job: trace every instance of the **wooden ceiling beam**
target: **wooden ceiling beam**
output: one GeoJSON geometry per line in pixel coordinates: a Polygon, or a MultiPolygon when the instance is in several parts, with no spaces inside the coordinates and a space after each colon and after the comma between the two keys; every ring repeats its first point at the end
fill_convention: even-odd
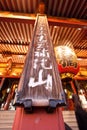
{"type": "Polygon", "coordinates": [[[75,19],[73,18],[66,18],[62,19],[62,18],[48,17],[48,21],[50,25],[59,26],[63,26],[67,27],[65,26],[69,27],[78,28],[82,28],[87,30],[87,21],[83,20],[85,21],[75,19]]]}
{"type": "Polygon", "coordinates": [[[5,42],[1,41],[0,44],[2,45],[6,45],[4,44],[12,46],[11,45],[13,46],[14,45],[22,46],[20,45],[25,46],[29,46],[30,42],[21,42],[23,43],[19,42],[11,42],[13,43],[9,42],[7,42],[3,41],[5,42]]]}
{"type": "Polygon", "coordinates": [[[18,13],[8,12],[4,11],[0,11],[0,21],[6,22],[10,22],[21,23],[27,23],[30,24],[28,23],[33,24],[35,23],[36,16],[34,14],[30,14],[18,13]]]}
{"type": "MultiPolygon", "coordinates": [[[[17,13],[10,12],[0,11],[0,21],[13,22],[27,23],[34,24],[35,23],[36,15],[35,14],[31,14],[17,13]]],[[[87,30],[87,21],[86,20],[82,21],[84,20],[78,20],[74,18],[64,18],[52,17],[48,17],[48,21],[49,25],[56,26],[63,26],[77,28],[82,28],[87,30]]]]}
{"type": "Polygon", "coordinates": [[[13,55],[26,55],[26,53],[24,52],[14,52],[8,51],[10,52],[7,51],[3,51],[5,52],[0,52],[0,54],[7,56],[6,55],[8,56],[9,54],[10,56],[13,55]]]}

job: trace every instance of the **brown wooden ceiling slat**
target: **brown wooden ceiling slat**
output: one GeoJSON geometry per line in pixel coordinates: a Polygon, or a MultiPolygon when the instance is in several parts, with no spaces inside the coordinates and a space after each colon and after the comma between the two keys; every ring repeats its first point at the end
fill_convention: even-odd
{"type": "Polygon", "coordinates": [[[23,11],[22,6],[22,1],[18,0],[16,0],[17,4],[18,11],[21,12],[23,11]],[[21,5],[20,3],[21,1],[21,5]]]}
{"type": "Polygon", "coordinates": [[[15,42],[19,42],[19,38],[17,37],[19,37],[19,33],[17,28],[17,24],[15,23],[11,23],[13,28],[11,29],[13,29],[13,33],[15,40],[15,42]]]}
{"type": "Polygon", "coordinates": [[[29,46],[24,46],[23,50],[24,48],[24,50],[25,55],[28,51],[29,46]]]}
{"type": "Polygon", "coordinates": [[[31,35],[30,26],[29,24],[27,29],[29,33],[29,38],[31,42],[32,33],[31,35]]]}
{"type": "Polygon", "coordinates": [[[67,32],[67,27],[64,28],[65,27],[61,27],[63,28],[61,36],[60,39],[61,37],[62,46],[63,44],[63,40],[67,32]]]}
{"type": "MultiPolygon", "coordinates": [[[[79,48],[83,50],[87,50],[87,39],[83,40],[83,38],[75,48],[78,48],[79,50],[79,48]]],[[[83,35],[83,37],[84,37],[84,36],[83,35]]]]}
{"type": "Polygon", "coordinates": [[[22,0],[22,7],[25,14],[27,12],[26,9],[27,4],[25,0],[22,0]]]}
{"type": "Polygon", "coordinates": [[[16,1],[13,0],[12,4],[14,9],[15,9],[14,12],[19,12],[18,5],[18,1],[20,0],[14,0],[16,1]]]}
{"type": "Polygon", "coordinates": [[[15,41],[12,41],[16,43],[17,42],[16,38],[17,40],[16,35],[16,33],[14,29],[14,23],[13,25],[10,21],[9,25],[10,23],[11,32],[13,36],[13,40],[15,41]]]}
{"type": "Polygon", "coordinates": [[[86,48],[87,46],[87,41],[86,40],[82,42],[83,44],[83,48],[86,48]]]}
{"type": "Polygon", "coordinates": [[[3,35],[3,36],[6,40],[6,41],[10,42],[9,35],[8,36],[7,26],[6,28],[5,23],[1,22],[1,31],[3,35]]]}
{"type": "Polygon", "coordinates": [[[66,40],[69,34],[70,30],[69,28],[65,27],[64,30],[65,37],[64,38],[62,41],[61,45],[65,45],[66,40]]]}
{"type": "Polygon", "coordinates": [[[27,13],[27,0],[17,0],[17,3],[19,12],[22,12],[27,13]]]}
{"type": "Polygon", "coordinates": [[[6,51],[10,51],[8,52],[10,53],[14,51],[13,45],[12,47],[9,43],[9,45],[7,45],[7,49],[8,48],[10,49],[6,51]]]}
{"type": "Polygon", "coordinates": [[[36,13],[38,9],[38,0],[37,1],[35,0],[31,1],[33,2],[33,12],[35,12],[36,13]]]}
{"type": "Polygon", "coordinates": [[[57,37],[56,41],[55,46],[59,45],[60,34],[61,32],[61,28],[59,28],[57,33],[57,37]]]}
{"type": "Polygon", "coordinates": [[[29,44],[30,40],[30,35],[29,30],[29,26],[30,25],[26,24],[26,32],[27,36],[26,34],[27,38],[27,41],[29,44]]]}
{"type": "Polygon", "coordinates": [[[12,8],[11,1],[6,0],[6,5],[7,3],[8,10],[12,10],[10,11],[14,10],[12,8]]]}
{"type": "Polygon", "coordinates": [[[25,51],[25,50],[22,46],[22,44],[20,47],[22,52],[23,51],[25,53],[27,53],[27,51],[25,51]]]}
{"type": "Polygon", "coordinates": [[[74,28],[68,28],[68,31],[66,32],[65,39],[63,43],[65,45],[70,44],[71,38],[75,30],[74,28]]]}
{"type": "Polygon", "coordinates": [[[0,50],[2,50],[1,55],[4,49],[3,45],[0,45],[0,50]]]}
{"type": "Polygon", "coordinates": [[[31,23],[30,26],[30,40],[32,38],[33,28],[31,23]]]}
{"type": "Polygon", "coordinates": [[[56,13],[57,8],[56,10],[58,1],[59,0],[55,0],[54,4],[52,9],[53,9],[52,13],[53,17],[56,13]]]}
{"type": "Polygon", "coordinates": [[[19,54],[21,51],[20,46],[19,45],[16,46],[17,48],[19,54]]]}
{"type": "Polygon", "coordinates": [[[16,45],[12,45],[8,44],[10,45],[6,44],[5,45],[3,44],[1,45],[0,43],[0,46],[3,52],[6,53],[4,52],[15,53],[26,53],[28,49],[28,46],[24,46],[20,45],[22,46],[16,45]]]}
{"type": "Polygon", "coordinates": [[[27,53],[28,47],[29,46],[24,46],[23,48],[21,44],[21,51],[25,53],[27,53]]]}
{"type": "Polygon", "coordinates": [[[0,3],[1,5],[4,10],[8,9],[7,5],[5,0],[1,0],[0,3]]]}
{"type": "Polygon", "coordinates": [[[21,44],[19,47],[18,45],[19,53],[21,52],[24,52],[24,50],[21,44]]]}
{"type": "Polygon", "coordinates": [[[76,2],[75,1],[77,0],[74,0],[73,8],[70,14],[72,18],[74,15],[74,14],[78,13],[76,11],[78,7],[78,11],[79,10],[78,6],[79,2],[79,0],[76,2]]]}
{"type": "Polygon", "coordinates": [[[53,38],[53,46],[55,43],[55,37],[57,32],[55,27],[53,27],[52,40],[53,38]]]}
{"type": "Polygon", "coordinates": [[[24,46],[24,52],[25,54],[28,50],[28,46],[24,46]]]}
{"type": "Polygon", "coordinates": [[[24,30],[25,42],[25,44],[29,44],[30,43],[30,39],[29,36],[30,38],[29,33],[27,28],[27,24],[25,24],[24,28],[26,28],[22,30],[24,30]]]}
{"type": "Polygon", "coordinates": [[[53,1],[52,0],[48,0],[48,1],[47,5],[48,3],[47,11],[47,15],[50,15],[52,10],[51,6],[52,8],[53,6],[53,1]]]}
{"type": "Polygon", "coordinates": [[[79,16],[79,18],[83,18],[82,17],[87,20],[87,2],[86,2],[84,7],[82,8],[84,8],[81,12],[79,16]],[[85,15],[84,16],[84,14],[85,14],[85,15]]]}
{"type": "Polygon", "coordinates": [[[0,10],[4,10],[3,9],[1,2],[0,3],[0,10]]]}
{"type": "Polygon", "coordinates": [[[50,34],[52,39],[52,35],[51,35],[53,30],[53,26],[49,26],[50,34]]]}
{"type": "Polygon", "coordinates": [[[64,45],[68,35],[69,29],[70,28],[65,27],[63,32],[62,41],[62,45],[64,45]]]}
{"type": "Polygon", "coordinates": [[[11,35],[7,22],[4,22],[4,24],[5,32],[8,37],[8,42],[13,42],[13,37],[9,36],[11,35]]]}
{"type": "Polygon", "coordinates": [[[14,23],[14,26],[16,37],[17,42],[19,43],[21,38],[20,39],[20,35],[18,25],[17,23],[14,23]]]}
{"type": "MultiPolygon", "coordinates": [[[[54,28],[52,32],[52,36],[53,42],[54,40],[55,32],[54,28]]],[[[55,44],[54,42],[52,43],[55,44]]]]}
{"type": "Polygon", "coordinates": [[[74,28],[73,31],[70,27],[68,30],[68,32],[66,38],[67,39],[65,39],[63,44],[73,48],[73,44],[71,38],[72,35],[74,31],[74,28]]]}
{"type": "Polygon", "coordinates": [[[85,4],[85,0],[80,0],[78,8],[77,13],[75,13],[75,17],[76,17],[80,16],[80,12],[83,10],[85,9],[83,9],[85,5],[83,4],[85,4]]]}
{"type": "Polygon", "coordinates": [[[60,45],[61,44],[61,40],[60,40],[63,28],[64,27],[60,27],[58,34],[57,40],[57,44],[60,45]]]}
{"type": "Polygon", "coordinates": [[[6,52],[10,52],[10,49],[8,45],[6,44],[7,45],[3,45],[4,50],[5,54],[6,52]]]}
{"type": "Polygon", "coordinates": [[[16,51],[14,51],[20,53],[20,48],[18,44],[16,47],[16,51]]]}
{"type": "Polygon", "coordinates": [[[14,52],[18,52],[17,47],[18,46],[12,45],[9,46],[12,48],[11,52],[13,53],[14,52]]]}
{"type": "Polygon", "coordinates": [[[30,4],[31,2],[31,13],[34,13],[32,12],[36,13],[34,12],[33,7],[33,0],[31,0],[30,4]]]}
{"type": "Polygon", "coordinates": [[[10,40],[11,42],[15,42],[14,36],[12,32],[12,29],[9,22],[9,24],[7,22],[5,22],[6,25],[5,26],[7,27],[8,30],[8,35],[9,35],[9,37],[11,37],[11,40],[10,40]],[[12,41],[11,40],[12,40],[12,41]]]}
{"type": "Polygon", "coordinates": [[[21,51],[21,46],[18,45],[17,48],[18,51],[19,49],[19,53],[23,51],[21,51]]]}
{"type": "Polygon", "coordinates": [[[7,37],[5,33],[5,31],[3,31],[2,21],[1,23],[0,21],[0,33],[1,31],[0,37],[3,39],[0,41],[6,41],[7,37]]]}
{"type": "Polygon", "coordinates": [[[71,36],[71,39],[70,39],[73,45],[74,45],[74,41],[75,43],[76,45],[76,41],[79,36],[80,32],[80,30],[79,32],[76,28],[74,32],[71,36]],[[74,39],[75,39],[76,40],[74,40],[74,39]]]}
{"type": "Polygon", "coordinates": [[[83,54],[83,58],[87,57],[87,50],[80,50],[77,54],[78,57],[81,57],[83,54]]]}
{"type": "MultiPolygon", "coordinates": [[[[69,8],[71,6],[70,5],[69,3],[69,7],[68,6],[69,1],[68,0],[64,0],[65,3],[63,3],[63,7],[61,16],[64,17],[66,9],[69,8]]],[[[66,14],[67,16],[67,11],[66,14]]],[[[72,1],[71,0],[71,2],[72,2],[72,1]]]]}
{"type": "Polygon", "coordinates": [[[57,16],[60,16],[62,6],[63,2],[63,0],[61,0],[59,4],[59,6],[57,10],[57,16]]]}
{"type": "Polygon", "coordinates": [[[21,44],[20,49],[21,51],[25,53],[25,51],[22,45],[21,44]]]}
{"type": "Polygon", "coordinates": [[[14,12],[15,11],[16,11],[17,4],[16,3],[14,0],[11,0],[11,6],[14,12]]]}
{"type": "Polygon", "coordinates": [[[2,45],[0,43],[0,50],[1,54],[4,49],[2,45]]]}
{"type": "Polygon", "coordinates": [[[31,11],[31,7],[30,0],[28,0],[27,3],[27,12],[30,13],[31,11]]]}
{"type": "Polygon", "coordinates": [[[68,17],[72,9],[73,3],[74,5],[74,0],[69,1],[70,0],[65,0],[69,2],[68,3],[67,10],[66,8],[65,13],[66,17],[68,17]]]}
{"type": "MultiPolygon", "coordinates": [[[[66,7],[69,1],[67,0],[62,0],[62,3],[60,11],[59,17],[62,16],[60,17],[64,17],[64,15],[62,15],[64,11],[63,11],[65,7],[66,9],[67,10],[67,8],[66,7]]],[[[65,12],[65,14],[66,14],[66,13],[65,12]]],[[[66,12],[67,12],[67,11],[66,11],[66,12]]]]}
{"type": "Polygon", "coordinates": [[[21,45],[24,39],[23,35],[22,24],[18,23],[18,28],[20,36],[20,39],[21,45]]]}
{"type": "Polygon", "coordinates": [[[12,48],[11,52],[14,53],[12,52],[16,53],[19,52],[18,45],[14,46],[14,45],[9,46],[12,48]]]}
{"type": "MultiPolygon", "coordinates": [[[[62,36],[63,38],[63,35],[65,32],[64,28],[62,26],[63,29],[62,36]]],[[[61,42],[60,45],[62,45],[63,41],[63,39],[59,42],[61,42]]],[[[58,36],[56,40],[57,44],[58,46],[58,36]]],[[[60,26],[58,30],[59,32],[57,33],[60,33],[60,26]]]]}
{"type": "MultiPolygon", "coordinates": [[[[5,42],[6,40],[4,36],[4,33],[2,29],[0,28],[0,33],[1,31],[0,36],[0,41],[3,42],[1,41],[5,42]]],[[[1,23],[0,26],[1,27],[1,23]]]]}
{"type": "Polygon", "coordinates": [[[75,38],[73,38],[73,43],[75,43],[74,45],[76,46],[80,46],[81,47],[83,45],[79,44],[83,37],[83,31],[80,32],[79,30],[75,38]],[[77,42],[77,45],[76,43],[77,42]]]}
{"type": "Polygon", "coordinates": [[[23,43],[26,43],[27,41],[27,37],[25,36],[27,36],[26,32],[25,28],[26,30],[26,23],[25,26],[22,22],[22,26],[23,36],[23,43]]]}
{"type": "MultiPolygon", "coordinates": [[[[10,45],[11,44],[5,46],[7,46],[7,54],[9,51],[9,53],[13,52],[10,50],[13,50],[10,45]]],[[[5,47],[4,46],[4,48],[5,48],[5,47]]]]}
{"type": "Polygon", "coordinates": [[[21,5],[20,9],[22,10],[20,11],[26,13],[27,11],[27,1],[25,0],[20,0],[20,3],[19,4],[21,5]]]}
{"type": "Polygon", "coordinates": [[[61,45],[62,42],[62,36],[64,28],[65,27],[61,27],[61,29],[59,33],[59,41],[61,45]]]}
{"type": "Polygon", "coordinates": [[[69,37],[70,35],[69,39],[69,43],[73,46],[73,39],[76,37],[77,33],[76,29],[74,29],[73,28],[72,33],[70,33],[69,37]]]}
{"type": "Polygon", "coordinates": [[[54,28],[56,32],[53,40],[53,44],[57,45],[55,44],[57,44],[57,40],[56,40],[58,35],[59,27],[55,27],[54,25],[54,28]]]}

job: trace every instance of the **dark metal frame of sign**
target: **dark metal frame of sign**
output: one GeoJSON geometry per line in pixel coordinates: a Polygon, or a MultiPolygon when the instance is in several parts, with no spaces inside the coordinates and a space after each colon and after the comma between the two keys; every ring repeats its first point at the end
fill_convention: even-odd
{"type": "Polygon", "coordinates": [[[23,106],[26,112],[27,111],[31,111],[32,109],[32,107],[48,107],[48,110],[50,110],[50,108],[55,108],[58,106],[63,106],[66,104],[65,99],[64,92],[63,90],[61,81],[55,56],[52,41],[50,35],[47,18],[46,15],[42,14],[38,14],[37,17],[34,27],[33,35],[32,39],[26,58],[23,71],[21,76],[19,84],[17,94],[16,92],[15,105],[18,106],[23,106]]]}

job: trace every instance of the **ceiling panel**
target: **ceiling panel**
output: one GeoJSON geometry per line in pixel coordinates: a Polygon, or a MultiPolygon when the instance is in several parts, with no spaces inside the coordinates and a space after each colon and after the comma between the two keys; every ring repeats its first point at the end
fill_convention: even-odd
{"type": "MultiPolygon", "coordinates": [[[[33,32],[33,28],[34,24],[22,23],[17,22],[12,23],[10,19],[9,22],[4,21],[6,22],[1,21],[0,23],[1,27],[0,38],[0,53],[5,55],[14,54],[18,55],[18,54],[22,55],[26,55],[31,39],[33,32]]],[[[78,57],[81,58],[87,58],[87,33],[86,29],[78,28],[67,27],[61,26],[54,26],[50,25],[49,27],[51,36],[52,38],[53,45],[54,47],[60,45],[73,45],[74,48],[78,57]]],[[[18,62],[16,61],[12,60],[15,62],[18,62]]]]}
{"type": "Polygon", "coordinates": [[[0,0],[0,9],[4,11],[18,12],[25,13],[37,13],[38,11],[38,4],[43,1],[44,2],[46,7],[46,11],[45,11],[48,16],[66,17],[71,18],[86,19],[87,17],[87,12],[86,14],[87,8],[87,0],[0,0]]]}
{"type": "Polygon", "coordinates": [[[43,1],[45,4],[46,9],[45,12],[47,14],[48,18],[49,25],[50,31],[51,36],[53,44],[54,47],[60,45],[73,45],[74,48],[77,56],[78,58],[82,58],[87,59],[87,20],[86,22],[87,16],[87,0],[0,0],[0,62],[7,62],[8,58],[10,57],[12,58],[12,62],[17,63],[24,63],[25,57],[28,50],[29,44],[30,44],[33,33],[33,29],[36,16],[36,15],[38,12],[38,6],[41,1],[43,1]]]}

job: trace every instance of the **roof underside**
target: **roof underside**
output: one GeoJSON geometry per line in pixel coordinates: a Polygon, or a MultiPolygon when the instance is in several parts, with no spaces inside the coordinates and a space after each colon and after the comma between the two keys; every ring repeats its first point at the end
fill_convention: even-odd
{"type": "MultiPolygon", "coordinates": [[[[29,44],[30,44],[33,32],[33,29],[37,12],[38,12],[38,7],[39,3],[43,0],[0,0],[0,62],[7,62],[7,57],[12,57],[12,61],[15,63],[24,63],[25,56],[28,50],[29,44]]],[[[76,54],[78,58],[87,59],[87,20],[86,22],[87,16],[87,1],[85,0],[46,0],[42,1],[45,3],[46,8],[45,12],[48,17],[48,20],[50,31],[51,36],[53,44],[54,47],[59,45],[63,45],[72,44],[75,50],[76,54]]]]}

